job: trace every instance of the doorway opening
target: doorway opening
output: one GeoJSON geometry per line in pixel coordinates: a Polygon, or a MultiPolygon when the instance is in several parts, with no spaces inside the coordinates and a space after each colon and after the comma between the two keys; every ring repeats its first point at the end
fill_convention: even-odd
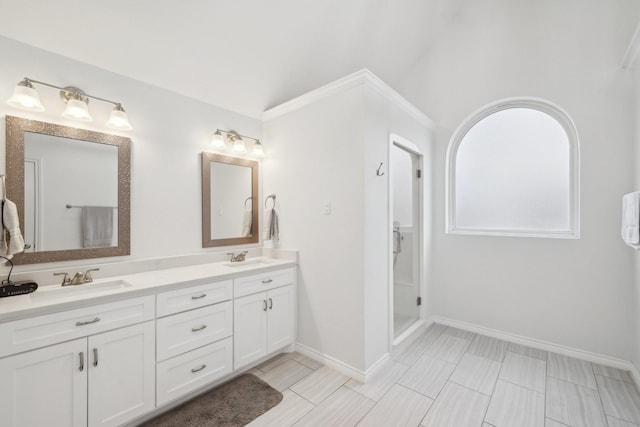
{"type": "Polygon", "coordinates": [[[422,205],[422,156],[414,145],[397,137],[392,137],[390,151],[391,229],[391,266],[392,332],[392,341],[394,345],[411,332],[421,319],[422,291],[422,205]]]}

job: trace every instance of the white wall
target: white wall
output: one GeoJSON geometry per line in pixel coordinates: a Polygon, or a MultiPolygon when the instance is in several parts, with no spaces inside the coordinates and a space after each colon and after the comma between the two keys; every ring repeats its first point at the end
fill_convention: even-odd
{"type": "Polygon", "coordinates": [[[337,89],[321,99],[265,121],[264,136],[271,149],[268,157],[264,162],[265,194],[276,193],[280,217],[281,247],[299,249],[300,272],[298,279],[298,343],[363,373],[388,352],[389,346],[389,295],[391,291],[388,280],[390,259],[389,238],[390,233],[388,189],[388,174],[377,176],[376,171],[381,161],[384,165],[381,172],[388,172],[389,132],[402,134],[418,143],[428,144],[429,130],[392,103],[384,96],[360,82],[337,89]],[[325,215],[322,210],[325,201],[331,202],[331,215],[325,215]]]}
{"type": "Polygon", "coordinates": [[[488,0],[481,2],[471,2],[408,75],[400,91],[439,124],[434,163],[435,188],[434,211],[434,273],[435,313],[445,317],[597,353],[627,359],[631,358],[633,261],[632,252],[621,242],[619,229],[621,196],[633,188],[631,91],[630,78],[618,67],[639,16],[640,3],[629,1],[488,0]],[[444,185],[446,148],[454,129],[469,114],[492,101],[513,96],[528,96],[545,98],[566,109],[575,121],[580,137],[581,161],[581,240],[444,235],[444,185]]]}
{"type": "MultiPolygon", "coordinates": [[[[0,38],[0,51],[2,55],[2,72],[0,76],[0,100],[8,99],[17,83],[25,76],[61,86],[74,85],[91,94],[120,102],[127,112],[135,130],[121,134],[132,139],[131,170],[131,256],[101,260],[106,262],[178,255],[212,251],[201,247],[201,151],[209,151],[208,144],[215,128],[236,130],[242,134],[259,137],[261,130],[261,122],[141,82],[130,79],[4,38],[0,38]]],[[[6,114],[75,127],[82,127],[106,133],[114,132],[104,126],[112,107],[98,101],[91,101],[89,106],[95,121],[89,125],[64,119],[60,115],[63,107],[57,90],[42,87],[37,88],[47,111],[43,113],[31,113],[11,108],[4,101],[0,102],[0,118],[6,114]]],[[[0,158],[4,159],[4,120],[0,122],[0,158]]],[[[56,268],[68,265],[95,264],[96,260],[54,264],[56,268]]],[[[40,269],[45,265],[30,265],[19,269],[40,269]]],[[[189,69],[183,71],[188,79],[189,69]]]]}
{"type": "MultiPolygon", "coordinates": [[[[634,147],[634,186],[628,191],[640,191],[640,63],[636,60],[633,69],[630,71],[633,75],[634,116],[635,122],[634,147]]],[[[640,368],[640,251],[635,251],[634,256],[635,277],[632,300],[633,302],[633,348],[632,361],[636,369],[640,368]]],[[[628,250],[633,251],[630,247],[628,250]]]]}

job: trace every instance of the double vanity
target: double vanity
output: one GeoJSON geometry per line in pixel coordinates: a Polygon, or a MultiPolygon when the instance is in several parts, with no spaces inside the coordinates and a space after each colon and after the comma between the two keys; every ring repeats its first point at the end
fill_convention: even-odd
{"type": "Polygon", "coordinates": [[[294,343],[295,331],[295,260],[259,257],[235,263],[219,262],[144,272],[103,279],[77,286],[46,285],[34,293],[0,300],[0,396],[0,412],[5,426],[115,426],[124,425],[234,376],[294,343]]]}

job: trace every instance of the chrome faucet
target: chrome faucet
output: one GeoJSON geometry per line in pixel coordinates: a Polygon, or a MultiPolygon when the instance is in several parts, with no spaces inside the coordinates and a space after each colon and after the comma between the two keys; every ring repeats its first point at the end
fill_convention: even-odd
{"type": "Polygon", "coordinates": [[[240,262],[245,261],[248,251],[244,251],[237,254],[233,253],[228,253],[226,254],[231,256],[230,261],[233,262],[240,262]]]}
{"type": "Polygon", "coordinates": [[[77,272],[71,279],[68,273],[64,272],[56,273],[52,273],[56,276],[59,275],[63,275],[61,286],[79,285],[87,283],[91,283],[93,280],[91,273],[93,271],[100,271],[100,268],[90,269],[85,272],[77,272]]]}

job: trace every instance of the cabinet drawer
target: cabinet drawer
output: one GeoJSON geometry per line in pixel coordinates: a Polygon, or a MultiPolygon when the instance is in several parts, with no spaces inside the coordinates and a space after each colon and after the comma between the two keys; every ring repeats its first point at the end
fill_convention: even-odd
{"type": "Polygon", "coordinates": [[[234,281],[234,297],[240,297],[282,286],[294,283],[294,268],[288,268],[286,269],[279,270],[253,275],[239,278],[234,281]]]}
{"type": "Polygon", "coordinates": [[[233,317],[231,300],[206,307],[162,318],[157,320],[157,360],[161,361],[232,335],[232,325],[233,317]]]}
{"type": "Polygon", "coordinates": [[[172,400],[207,384],[232,372],[232,337],[228,338],[157,364],[157,406],[160,406],[172,400]]]}
{"type": "Polygon", "coordinates": [[[189,287],[168,292],[161,293],[157,295],[157,316],[160,317],[192,309],[197,308],[231,299],[232,281],[227,280],[219,282],[189,287]]]}
{"type": "Polygon", "coordinates": [[[45,315],[0,324],[0,357],[33,349],[101,332],[154,319],[154,295],[137,298],[45,315]]]}

